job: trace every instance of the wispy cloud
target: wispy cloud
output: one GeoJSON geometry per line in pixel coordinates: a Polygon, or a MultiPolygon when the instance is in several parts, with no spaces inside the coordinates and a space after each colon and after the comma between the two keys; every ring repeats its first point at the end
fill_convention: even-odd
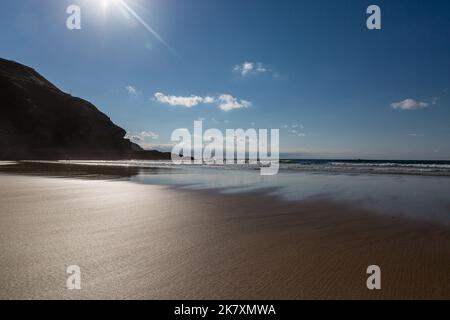
{"type": "Polygon", "coordinates": [[[408,134],[408,136],[413,137],[423,137],[426,135],[422,134],[415,133],[412,133],[408,134]]]}
{"type": "Polygon", "coordinates": [[[160,139],[159,138],[159,134],[156,133],[151,131],[143,131],[140,133],[140,137],[141,135],[144,139],[146,138],[150,138],[154,140],[160,139]]]}
{"type": "Polygon", "coordinates": [[[284,124],[283,123],[282,128],[288,131],[285,131],[290,135],[298,137],[305,137],[306,135],[307,134],[303,132],[304,128],[304,125],[299,123],[295,123],[297,124],[284,124]]]}
{"type": "Polygon", "coordinates": [[[304,128],[303,124],[284,124],[281,126],[285,129],[293,128],[294,129],[304,129],[304,128]]]}
{"type": "Polygon", "coordinates": [[[234,66],[233,71],[240,74],[244,76],[255,74],[260,74],[265,73],[270,71],[269,68],[262,63],[258,62],[257,63],[253,62],[245,62],[241,64],[239,64],[234,66]]]}
{"type": "Polygon", "coordinates": [[[135,94],[137,93],[137,89],[133,86],[131,85],[129,85],[125,87],[125,90],[130,94],[135,94]]]}
{"type": "Polygon", "coordinates": [[[434,97],[431,103],[432,105],[436,105],[438,103],[439,97],[434,97]]]}
{"type": "Polygon", "coordinates": [[[128,132],[125,137],[127,139],[139,145],[144,148],[146,148],[152,145],[151,142],[159,139],[159,134],[156,133],[152,131],[143,131],[141,132],[128,132]]]}
{"type": "Polygon", "coordinates": [[[188,96],[182,96],[166,95],[160,92],[156,92],[154,96],[155,101],[173,106],[180,106],[190,108],[194,107],[200,104],[216,104],[221,110],[225,111],[229,111],[237,109],[246,108],[250,107],[253,104],[249,101],[236,98],[229,94],[222,94],[217,97],[207,96],[203,97],[194,95],[188,96]]]}
{"type": "Polygon", "coordinates": [[[436,104],[437,100],[436,97],[431,103],[427,102],[415,101],[417,100],[411,99],[406,99],[402,101],[398,102],[391,103],[391,107],[395,109],[406,110],[414,110],[426,108],[432,105],[436,104]]]}
{"type": "Polygon", "coordinates": [[[156,101],[164,104],[168,104],[172,106],[181,106],[189,108],[196,106],[202,103],[209,104],[214,103],[214,98],[208,96],[206,97],[202,97],[193,95],[189,96],[180,96],[166,95],[160,92],[154,94],[156,101]]]}

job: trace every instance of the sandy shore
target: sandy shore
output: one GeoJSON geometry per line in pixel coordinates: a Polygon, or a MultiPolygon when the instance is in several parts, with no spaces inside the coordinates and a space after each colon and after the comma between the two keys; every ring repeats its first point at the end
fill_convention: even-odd
{"type": "Polygon", "coordinates": [[[325,202],[286,202],[256,195],[227,195],[177,190],[166,187],[135,184],[130,182],[36,177],[0,174],[0,299],[94,299],[98,298],[115,299],[282,299],[401,298],[450,298],[450,232],[448,228],[371,213],[348,205],[325,202]],[[369,291],[366,287],[366,267],[373,264],[380,265],[382,272],[382,291],[369,291]],[[82,273],[82,291],[66,290],[67,265],[80,265],[82,273]]]}

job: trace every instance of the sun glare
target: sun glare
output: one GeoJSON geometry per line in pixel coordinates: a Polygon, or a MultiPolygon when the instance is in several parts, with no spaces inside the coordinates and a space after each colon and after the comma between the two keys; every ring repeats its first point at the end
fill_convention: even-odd
{"type": "Polygon", "coordinates": [[[114,4],[115,5],[119,4],[120,0],[98,0],[100,3],[103,10],[104,8],[104,10],[108,8],[109,7],[114,4]]]}
{"type": "Polygon", "coordinates": [[[124,10],[128,14],[135,18],[141,25],[170,51],[174,54],[177,54],[162,37],[142,18],[128,3],[128,0],[88,0],[93,3],[101,7],[101,15],[105,16],[109,15],[110,7],[115,7],[119,9],[124,10]]]}

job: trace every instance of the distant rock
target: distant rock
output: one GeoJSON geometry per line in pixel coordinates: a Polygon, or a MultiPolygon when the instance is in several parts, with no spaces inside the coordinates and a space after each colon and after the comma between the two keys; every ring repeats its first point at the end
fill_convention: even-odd
{"type": "Polygon", "coordinates": [[[139,146],[124,138],[127,132],[113,123],[108,117],[89,102],[62,92],[33,69],[12,61],[0,59],[0,159],[8,160],[47,159],[89,159],[93,160],[108,159],[170,159],[170,153],[163,153],[156,151],[145,151],[139,146]]]}

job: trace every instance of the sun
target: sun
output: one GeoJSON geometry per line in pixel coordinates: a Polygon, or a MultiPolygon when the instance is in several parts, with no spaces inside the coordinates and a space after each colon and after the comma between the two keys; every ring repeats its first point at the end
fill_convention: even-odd
{"type": "Polygon", "coordinates": [[[142,18],[128,3],[128,0],[84,0],[86,1],[90,1],[90,3],[94,3],[101,6],[102,10],[101,14],[105,16],[109,14],[109,7],[113,7],[119,8],[125,11],[130,15],[136,19],[141,25],[170,51],[174,54],[177,54],[162,37],[142,18]]]}
{"type": "Polygon", "coordinates": [[[97,0],[100,1],[101,7],[105,9],[106,9],[110,6],[114,4],[115,5],[119,4],[120,0],[97,0]]]}

